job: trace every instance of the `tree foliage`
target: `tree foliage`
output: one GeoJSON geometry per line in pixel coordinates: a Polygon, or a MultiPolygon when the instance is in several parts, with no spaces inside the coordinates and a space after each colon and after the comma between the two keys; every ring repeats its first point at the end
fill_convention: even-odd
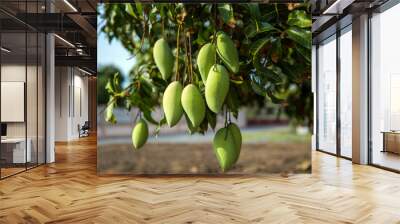
{"type": "MultiPolygon", "coordinates": [[[[99,105],[102,105],[107,104],[108,100],[109,100],[110,96],[105,90],[105,88],[108,82],[113,78],[114,74],[122,74],[120,70],[120,69],[113,65],[107,65],[99,67],[98,71],[97,88],[97,101],[99,105]]],[[[122,83],[124,75],[118,75],[119,79],[120,79],[119,83],[122,83]]],[[[122,86],[120,85],[114,88],[121,90],[122,86]]]]}
{"type": "MultiPolygon", "coordinates": [[[[194,72],[194,82],[204,94],[204,84],[201,80],[195,61],[200,48],[213,40],[215,32],[223,31],[231,37],[239,51],[240,69],[238,74],[230,74],[231,85],[226,101],[227,109],[236,117],[241,106],[263,106],[268,103],[280,104],[293,123],[297,125],[305,125],[312,126],[311,60],[311,22],[309,4],[258,4],[254,3],[244,4],[163,4],[159,3],[155,4],[125,3],[127,4],[105,4],[101,16],[104,20],[101,30],[105,33],[109,40],[118,39],[134,58],[134,65],[129,76],[129,85],[123,89],[113,88],[121,82],[117,78],[111,79],[106,88],[110,96],[106,118],[108,121],[115,122],[112,111],[118,100],[123,100],[125,107],[129,110],[133,107],[139,108],[148,122],[161,126],[165,123],[165,119],[158,121],[151,116],[151,112],[160,105],[163,92],[169,83],[163,80],[154,62],[152,55],[152,47],[158,39],[164,38],[173,50],[174,56],[178,55],[178,62],[174,69],[188,84],[190,69],[194,72]],[[177,34],[180,26],[180,35],[177,34]]],[[[193,130],[203,133],[210,127],[214,129],[217,115],[207,110],[206,118],[198,130],[193,130]]]]}

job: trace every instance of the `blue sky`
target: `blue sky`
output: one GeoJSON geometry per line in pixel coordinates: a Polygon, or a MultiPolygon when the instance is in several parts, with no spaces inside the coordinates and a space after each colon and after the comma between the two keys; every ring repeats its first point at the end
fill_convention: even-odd
{"type": "MultiPolygon", "coordinates": [[[[98,68],[105,65],[114,65],[120,69],[126,76],[134,63],[134,59],[132,59],[132,55],[125,49],[119,41],[114,39],[110,44],[106,37],[98,28],[97,34],[98,32],[97,39],[97,66],[98,68]]],[[[100,24],[102,23],[102,19],[98,16],[98,23],[100,24]]],[[[99,5],[99,11],[102,12],[103,8],[99,5]]]]}

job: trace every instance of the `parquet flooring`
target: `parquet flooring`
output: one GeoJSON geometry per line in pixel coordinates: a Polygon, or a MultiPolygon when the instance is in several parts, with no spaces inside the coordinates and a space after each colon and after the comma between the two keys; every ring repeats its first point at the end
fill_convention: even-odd
{"type": "Polygon", "coordinates": [[[268,175],[261,177],[242,176],[236,177],[206,177],[202,176],[182,177],[148,177],[114,176],[100,177],[96,175],[96,140],[92,137],[67,144],[57,144],[56,163],[40,167],[7,179],[0,181],[0,223],[211,223],[386,223],[400,223],[400,175],[368,166],[352,165],[351,162],[318,152],[313,152],[313,175],[295,175],[284,177],[277,175],[268,175]]]}
{"type": "Polygon", "coordinates": [[[1,173],[2,177],[6,177],[20,172],[25,171],[25,167],[16,167],[18,168],[12,167],[8,167],[4,168],[5,167],[1,168],[1,173]]]}

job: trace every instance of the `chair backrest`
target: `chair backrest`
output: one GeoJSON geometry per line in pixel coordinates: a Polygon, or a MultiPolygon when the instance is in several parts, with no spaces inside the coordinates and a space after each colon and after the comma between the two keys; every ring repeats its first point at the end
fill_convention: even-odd
{"type": "Polygon", "coordinates": [[[90,125],[89,121],[85,121],[84,126],[83,124],[82,128],[89,128],[90,126],[90,125]]]}

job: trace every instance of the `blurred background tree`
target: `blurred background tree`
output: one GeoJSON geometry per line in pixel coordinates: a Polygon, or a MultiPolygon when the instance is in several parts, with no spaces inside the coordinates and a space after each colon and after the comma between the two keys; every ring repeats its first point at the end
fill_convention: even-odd
{"type": "Polygon", "coordinates": [[[114,74],[121,74],[117,76],[121,79],[119,81],[120,85],[118,87],[119,90],[122,90],[122,85],[125,76],[122,74],[120,69],[113,65],[104,65],[99,67],[98,71],[97,88],[97,101],[99,105],[106,105],[110,97],[110,95],[106,90],[105,92],[105,88],[108,82],[113,78],[114,74]]]}
{"type": "MultiPolygon", "coordinates": [[[[105,4],[101,16],[105,20],[100,30],[105,33],[109,40],[118,39],[122,44],[134,57],[135,63],[130,73],[127,87],[120,90],[120,72],[116,74],[104,87],[109,95],[108,104],[108,121],[116,122],[111,117],[112,111],[117,102],[123,101],[125,108],[129,110],[133,107],[139,108],[147,121],[161,126],[164,122],[153,119],[151,113],[161,102],[162,94],[169,83],[161,79],[161,75],[155,65],[152,55],[152,47],[158,39],[163,38],[168,42],[174,54],[179,54],[179,65],[177,69],[183,78],[187,81],[188,57],[192,58],[195,74],[195,83],[204,92],[204,85],[199,77],[196,61],[197,53],[202,46],[212,40],[214,32],[223,31],[231,36],[239,52],[240,70],[237,75],[231,75],[231,86],[226,102],[230,111],[236,116],[241,106],[253,106],[263,107],[268,103],[280,105],[294,126],[308,126],[311,131],[313,120],[313,99],[311,89],[311,18],[309,3],[297,4],[184,4],[180,3],[172,4],[151,4],[127,3],[125,4],[105,4]],[[183,46],[190,39],[190,46],[192,55],[188,55],[183,46]],[[181,36],[177,35],[178,25],[181,24],[181,36]],[[181,46],[177,53],[177,42],[181,46]]],[[[206,118],[200,128],[199,133],[207,130],[209,126],[215,126],[216,115],[208,112],[206,118]]],[[[103,75],[99,71],[99,78],[103,75]]]]}

